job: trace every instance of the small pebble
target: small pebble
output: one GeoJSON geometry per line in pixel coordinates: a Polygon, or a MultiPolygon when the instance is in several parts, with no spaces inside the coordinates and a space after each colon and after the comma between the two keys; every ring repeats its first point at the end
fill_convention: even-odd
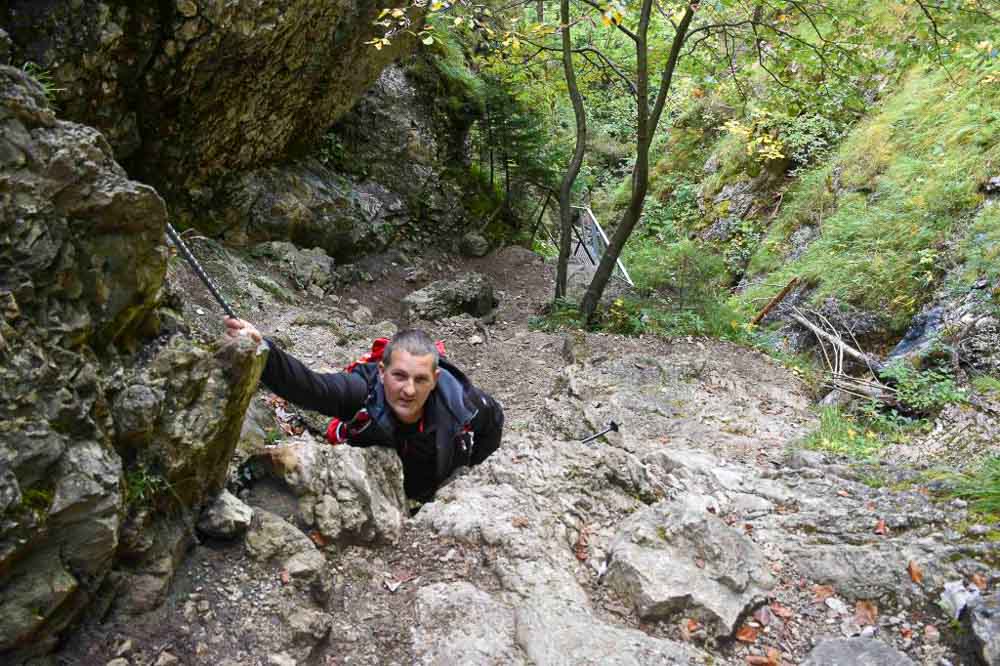
{"type": "Polygon", "coordinates": [[[935,626],[931,625],[926,625],[924,628],[924,636],[925,640],[929,643],[936,643],[940,641],[940,632],[935,626]]]}

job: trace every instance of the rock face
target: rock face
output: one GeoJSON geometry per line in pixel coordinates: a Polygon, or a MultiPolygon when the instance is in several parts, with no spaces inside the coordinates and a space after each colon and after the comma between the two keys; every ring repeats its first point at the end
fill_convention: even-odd
{"type": "MultiPolygon", "coordinates": [[[[59,102],[68,117],[105,131],[119,159],[127,161],[132,173],[157,186],[172,200],[185,199],[194,209],[212,201],[214,181],[229,172],[249,169],[286,155],[294,145],[314,142],[374,81],[385,65],[414,47],[414,37],[402,30],[390,47],[378,51],[365,42],[382,29],[372,24],[382,7],[405,5],[400,1],[378,4],[348,0],[268,0],[258,1],[188,0],[160,3],[84,0],[16,0],[4,4],[1,18],[13,41],[14,62],[34,61],[50,71],[59,89],[59,102]]],[[[412,24],[422,24],[423,9],[410,11],[412,24]]]]}
{"type": "Polygon", "coordinates": [[[626,521],[611,546],[607,576],[607,583],[633,604],[639,616],[648,620],[668,617],[679,608],[685,608],[704,623],[716,626],[719,635],[729,635],[735,630],[738,619],[755,604],[763,601],[766,593],[775,583],[768,572],[764,556],[750,539],[728,526],[710,511],[712,501],[693,495],[685,495],[674,502],[661,502],[635,514],[626,521]]]}
{"type": "Polygon", "coordinates": [[[160,579],[184,550],[185,535],[157,527],[153,505],[158,501],[185,512],[221,488],[245,408],[264,359],[252,345],[209,350],[177,338],[159,349],[146,347],[160,328],[157,307],[166,267],[165,206],[153,188],[129,180],[113,159],[110,146],[96,130],[57,120],[40,86],[15,69],[0,66],[0,263],[4,276],[0,289],[0,506],[0,661],[14,660],[51,650],[58,636],[94,598],[115,563],[116,551],[135,554],[133,574],[160,579]]]}
{"type": "Polygon", "coordinates": [[[973,633],[979,645],[979,650],[984,663],[991,665],[1000,664],[1000,595],[994,594],[987,598],[978,601],[969,606],[969,617],[973,633]]]}
{"type": "Polygon", "coordinates": [[[301,516],[306,523],[314,526],[324,540],[330,542],[372,543],[395,543],[398,539],[407,513],[401,466],[397,453],[383,447],[362,448],[349,446],[332,447],[319,443],[311,435],[303,435],[286,444],[269,448],[251,461],[256,476],[269,476],[283,482],[284,486],[298,497],[301,516]]]}
{"type": "Polygon", "coordinates": [[[250,524],[252,517],[253,510],[225,489],[202,513],[198,523],[198,530],[211,537],[230,539],[240,536],[246,531],[250,524]]]}
{"type": "Polygon", "coordinates": [[[821,643],[802,661],[802,666],[839,666],[849,664],[860,666],[911,666],[915,663],[904,654],[877,640],[864,638],[829,640],[821,643]]]}
{"type": "Polygon", "coordinates": [[[461,168],[466,165],[468,132],[477,112],[473,101],[441,90],[444,78],[435,68],[430,55],[422,54],[399,64],[389,65],[355,107],[331,129],[312,156],[287,164],[256,168],[228,180],[220,196],[229,203],[221,208],[215,226],[232,237],[255,243],[262,240],[287,240],[303,247],[320,247],[340,262],[349,262],[356,254],[381,250],[402,233],[414,236],[420,223],[433,225],[422,240],[440,245],[451,245],[449,233],[462,234],[468,215],[466,183],[461,180],[461,168]]]}
{"type": "Polygon", "coordinates": [[[493,294],[492,284],[482,275],[477,273],[469,273],[453,279],[437,281],[407,296],[403,301],[405,316],[411,321],[416,319],[435,320],[454,315],[467,314],[475,316],[485,315],[498,304],[493,294]]]}

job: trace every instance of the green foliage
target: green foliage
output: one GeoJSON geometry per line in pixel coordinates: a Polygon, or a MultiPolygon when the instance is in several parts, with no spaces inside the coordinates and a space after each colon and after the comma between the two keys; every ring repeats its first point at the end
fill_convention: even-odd
{"type": "Polygon", "coordinates": [[[715,300],[729,279],[723,259],[699,242],[685,239],[674,243],[664,244],[651,240],[636,240],[627,244],[624,256],[632,277],[641,293],[666,292],[673,294],[680,309],[696,307],[708,301],[715,300]]]}
{"type": "Polygon", "coordinates": [[[54,490],[50,487],[41,486],[37,486],[22,490],[21,510],[25,510],[31,513],[39,524],[45,523],[54,498],[54,490]]]}
{"type": "Polygon", "coordinates": [[[703,301],[697,309],[679,309],[670,301],[661,299],[619,298],[613,301],[600,320],[601,329],[609,332],[633,336],[652,335],[665,337],[702,336],[728,339],[739,342],[744,341],[743,330],[735,320],[732,312],[725,304],[715,300],[703,301]]]}
{"type": "Polygon", "coordinates": [[[56,81],[50,70],[33,62],[29,61],[22,66],[22,70],[37,81],[42,87],[47,100],[54,108],[58,93],[64,92],[66,89],[57,87],[56,81]]]}
{"type": "Polygon", "coordinates": [[[887,447],[894,444],[904,444],[915,434],[927,429],[927,422],[903,416],[894,410],[885,410],[879,403],[871,402],[863,406],[856,412],[845,412],[836,407],[823,407],[820,411],[820,425],[817,431],[809,434],[803,443],[806,448],[827,451],[852,458],[865,460],[875,458],[887,447]]]}
{"type": "MultiPolygon", "coordinates": [[[[992,227],[996,219],[990,205],[975,214],[983,199],[977,188],[991,170],[986,165],[1000,161],[1000,141],[983,145],[974,138],[982,129],[998,123],[995,109],[1000,102],[1000,85],[982,86],[983,71],[948,72],[925,70],[914,71],[878,113],[852,131],[832,163],[809,172],[785,197],[787,203],[749,267],[752,273],[768,272],[767,283],[782,283],[799,274],[814,290],[811,297],[818,301],[831,296],[889,316],[893,330],[900,333],[931,295],[954,259],[948,256],[947,240],[959,229],[959,220],[975,215],[981,250],[968,243],[963,248],[979,272],[995,271],[988,259],[997,252],[992,227]],[[795,261],[784,261],[792,232],[808,224],[818,236],[795,261]]],[[[764,285],[750,288],[740,299],[747,301],[769,297],[764,285]]]]}
{"type": "Polygon", "coordinates": [[[558,299],[549,305],[546,313],[529,319],[529,329],[550,332],[556,332],[569,329],[576,329],[581,327],[583,323],[577,304],[567,300],[558,299]]]}
{"type": "Polygon", "coordinates": [[[167,480],[151,468],[143,464],[139,464],[125,473],[124,497],[127,510],[132,510],[143,507],[153,507],[169,488],[167,480]]]}
{"type": "Polygon", "coordinates": [[[938,368],[919,370],[906,363],[898,362],[889,366],[880,373],[883,378],[894,380],[898,399],[901,404],[917,413],[928,414],[940,409],[949,404],[966,401],[967,397],[965,391],[957,387],[952,376],[938,368]]]}
{"type": "MultiPolygon", "coordinates": [[[[977,212],[967,232],[959,245],[957,260],[963,265],[959,279],[961,284],[968,284],[982,278],[995,285],[1000,279],[1000,205],[995,200],[985,203],[977,212]]],[[[998,132],[997,141],[1000,142],[1000,112],[996,112],[997,117],[993,122],[998,132]]]]}

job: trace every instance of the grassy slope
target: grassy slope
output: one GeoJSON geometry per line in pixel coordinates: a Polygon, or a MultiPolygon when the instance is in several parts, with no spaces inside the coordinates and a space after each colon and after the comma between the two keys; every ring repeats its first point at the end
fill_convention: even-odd
{"type": "Polygon", "coordinates": [[[775,285],[798,275],[815,288],[813,299],[833,296],[888,316],[893,332],[902,333],[917,310],[926,302],[950,265],[966,262],[968,280],[982,273],[995,277],[1000,271],[995,260],[1000,252],[1000,216],[997,205],[984,206],[979,186],[1000,170],[1000,85],[978,72],[911,71],[896,93],[886,100],[879,111],[853,130],[832,160],[806,174],[785,197],[786,204],[751,261],[748,273],[767,278],[736,299],[745,308],[773,294],[775,285]],[[820,236],[795,261],[786,261],[791,233],[807,224],[817,228],[820,236]]]}

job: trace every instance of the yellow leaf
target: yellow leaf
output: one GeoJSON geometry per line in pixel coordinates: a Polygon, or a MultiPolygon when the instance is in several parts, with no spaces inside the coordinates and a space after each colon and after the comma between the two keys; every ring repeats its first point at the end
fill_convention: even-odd
{"type": "Polygon", "coordinates": [[[455,26],[457,26],[461,25],[463,21],[462,17],[456,17],[453,22],[455,26]]]}
{"type": "Polygon", "coordinates": [[[377,20],[381,19],[387,15],[390,11],[390,9],[388,8],[384,8],[380,13],[377,18],[377,20]]]}
{"type": "Polygon", "coordinates": [[[394,8],[391,13],[393,17],[398,18],[404,16],[405,12],[403,9],[399,8],[394,8]]]}
{"type": "Polygon", "coordinates": [[[423,38],[422,42],[426,45],[431,45],[434,43],[434,39],[432,35],[427,35],[427,36],[423,38]]]}

